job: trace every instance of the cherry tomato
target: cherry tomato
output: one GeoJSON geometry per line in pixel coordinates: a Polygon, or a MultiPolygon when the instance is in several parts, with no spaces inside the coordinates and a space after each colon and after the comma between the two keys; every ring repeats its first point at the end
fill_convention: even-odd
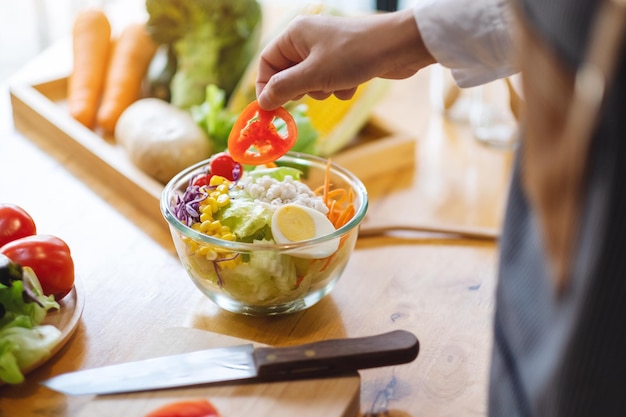
{"type": "Polygon", "coordinates": [[[36,234],[36,226],[31,216],[22,208],[16,205],[10,204],[0,204],[0,247],[16,239],[36,234]]]}
{"type": "Polygon", "coordinates": [[[197,175],[192,181],[192,185],[200,187],[210,185],[210,182],[213,175],[218,175],[231,181],[235,181],[239,179],[243,171],[242,165],[238,162],[234,161],[230,155],[224,152],[214,155],[209,166],[209,172],[197,175]]]}
{"type": "Polygon", "coordinates": [[[214,406],[209,401],[202,399],[192,400],[180,401],[168,404],[165,405],[147,414],[145,417],[220,417],[214,406]]]}
{"type": "Polygon", "coordinates": [[[233,159],[232,156],[226,153],[220,153],[213,156],[210,163],[210,169],[212,174],[221,176],[231,181],[236,181],[241,177],[242,171],[242,165],[238,162],[233,159]]]}
{"type": "Polygon", "coordinates": [[[210,180],[213,174],[207,173],[206,174],[202,174],[198,175],[193,179],[192,184],[192,185],[200,187],[204,186],[208,186],[210,184],[210,180]]]}
{"type": "Polygon", "coordinates": [[[38,234],[20,238],[10,242],[0,248],[0,252],[16,263],[32,268],[41,284],[44,294],[49,295],[54,295],[55,299],[59,300],[69,293],[74,283],[75,274],[73,261],[68,245],[61,239],[55,236],[38,234]]]}
{"type": "Polygon", "coordinates": [[[252,165],[259,165],[273,162],[291,149],[297,140],[297,129],[295,121],[289,112],[282,107],[272,111],[263,111],[254,100],[242,111],[231,130],[228,141],[228,150],[234,160],[243,164],[252,165]],[[280,136],[273,122],[275,118],[282,119],[285,123],[287,130],[286,136],[280,136]]]}

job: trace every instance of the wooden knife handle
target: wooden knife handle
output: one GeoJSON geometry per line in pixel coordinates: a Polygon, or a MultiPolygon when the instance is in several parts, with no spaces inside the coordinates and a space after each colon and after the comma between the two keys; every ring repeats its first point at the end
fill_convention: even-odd
{"type": "Polygon", "coordinates": [[[374,336],[356,338],[334,339],[295,346],[274,348],[270,347],[257,348],[253,353],[259,377],[272,377],[290,375],[332,374],[363,369],[401,364],[413,361],[417,356],[419,349],[419,343],[417,339],[412,333],[402,330],[398,330],[374,336]]]}

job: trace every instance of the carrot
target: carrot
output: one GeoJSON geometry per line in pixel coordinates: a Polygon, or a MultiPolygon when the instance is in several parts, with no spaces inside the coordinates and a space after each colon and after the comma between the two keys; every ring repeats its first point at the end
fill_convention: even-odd
{"type": "Polygon", "coordinates": [[[331,189],[330,174],[330,160],[328,160],[326,166],[324,181],[323,185],[315,189],[314,192],[317,196],[321,195],[323,202],[329,210],[327,217],[335,227],[337,229],[346,224],[355,214],[355,210],[353,202],[354,198],[354,194],[352,190],[346,190],[342,188],[331,189]]]}
{"type": "Polygon", "coordinates": [[[141,96],[141,86],[151,61],[156,51],[157,46],[148,33],[144,24],[140,23],[131,23],[122,31],[113,50],[104,87],[104,91],[101,104],[97,114],[97,123],[105,133],[112,133],[119,118],[123,111],[141,96]]]}
{"type": "Polygon", "coordinates": [[[70,115],[85,126],[91,129],[95,126],[97,111],[102,92],[111,46],[111,26],[109,20],[103,12],[97,9],[86,9],[78,13],[74,21],[72,33],[73,67],[68,80],[67,102],[70,115]]]}

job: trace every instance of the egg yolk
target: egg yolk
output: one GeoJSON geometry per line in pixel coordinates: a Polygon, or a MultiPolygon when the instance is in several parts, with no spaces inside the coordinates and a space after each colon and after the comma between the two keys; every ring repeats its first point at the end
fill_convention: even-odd
{"type": "Polygon", "coordinates": [[[305,240],[314,238],[316,229],[314,220],[312,218],[304,209],[296,206],[289,206],[282,209],[276,220],[279,229],[287,239],[293,242],[305,240]]]}

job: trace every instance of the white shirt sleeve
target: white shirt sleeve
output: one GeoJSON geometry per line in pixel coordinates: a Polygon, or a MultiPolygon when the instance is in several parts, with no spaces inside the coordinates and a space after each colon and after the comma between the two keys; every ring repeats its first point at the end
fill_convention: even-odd
{"type": "Polygon", "coordinates": [[[419,29],[428,50],[439,63],[450,70],[457,84],[461,87],[469,87],[481,84],[516,73],[514,45],[512,40],[513,12],[508,0],[418,0],[414,8],[414,15],[419,29]]]}

